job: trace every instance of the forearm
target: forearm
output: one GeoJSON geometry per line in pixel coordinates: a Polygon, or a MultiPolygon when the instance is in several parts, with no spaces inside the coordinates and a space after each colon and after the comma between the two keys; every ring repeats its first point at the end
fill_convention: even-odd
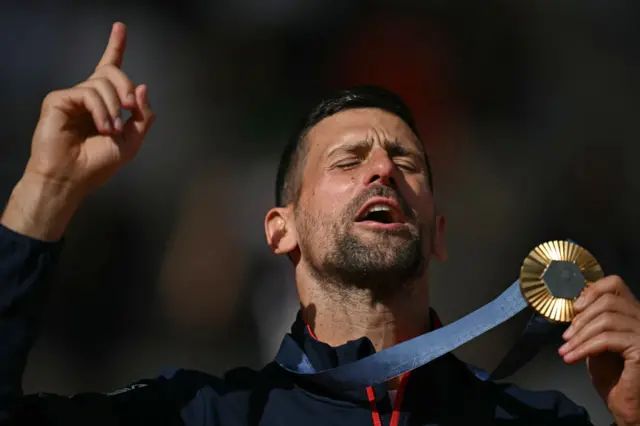
{"type": "Polygon", "coordinates": [[[70,184],[64,181],[57,181],[26,172],[14,188],[0,220],[0,224],[19,234],[43,241],[56,241],[61,238],[78,206],[81,198],[70,184]]]}

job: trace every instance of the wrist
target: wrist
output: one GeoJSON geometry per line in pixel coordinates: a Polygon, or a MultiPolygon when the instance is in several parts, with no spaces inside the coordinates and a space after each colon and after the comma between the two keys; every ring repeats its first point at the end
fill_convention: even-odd
{"type": "Polygon", "coordinates": [[[14,188],[0,220],[1,224],[15,232],[33,238],[46,241],[56,241],[61,238],[79,205],[83,197],[77,189],[70,182],[50,179],[27,171],[14,188]]]}

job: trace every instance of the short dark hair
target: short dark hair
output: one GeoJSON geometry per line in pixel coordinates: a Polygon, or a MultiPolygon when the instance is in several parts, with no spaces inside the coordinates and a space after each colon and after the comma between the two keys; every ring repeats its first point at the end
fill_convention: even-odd
{"type": "MultiPolygon", "coordinates": [[[[412,113],[400,96],[389,90],[375,86],[356,86],[333,93],[321,99],[301,121],[292,134],[282,153],[276,177],[276,206],[283,207],[298,200],[301,187],[302,171],[308,147],[305,141],[307,135],[312,128],[322,120],[339,112],[351,109],[362,108],[377,108],[394,114],[403,120],[419,138],[417,127],[412,113]]],[[[433,192],[432,168],[428,157],[425,151],[425,158],[428,181],[433,192]]]]}

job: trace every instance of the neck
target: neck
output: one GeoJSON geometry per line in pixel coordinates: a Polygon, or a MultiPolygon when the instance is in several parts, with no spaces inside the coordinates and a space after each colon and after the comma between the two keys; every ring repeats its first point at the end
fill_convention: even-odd
{"type": "Polygon", "coordinates": [[[429,301],[426,273],[412,282],[397,287],[403,289],[384,301],[375,301],[369,289],[341,289],[337,291],[330,284],[317,282],[309,276],[298,274],[297,279],[304,319],[311,328],[318,339],[331,346],[338,346],[365,336],[370,340],[377,352],[422,334],[429,330],[429,301]]]}

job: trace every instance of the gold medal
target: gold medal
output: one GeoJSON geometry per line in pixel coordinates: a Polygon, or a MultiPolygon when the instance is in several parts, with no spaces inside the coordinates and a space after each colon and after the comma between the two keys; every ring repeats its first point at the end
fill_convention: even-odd
{"type": "Polygon", "coordinates": [[[601,267],[593,255],[581,246],[569,241],[551,241],[539,245],[531,251],[525,259],[521,268],[520,279],[520,286],[522,293],[529,304],[535,311],[549,320],[557,322],[571,322],[575,315],[573,303],[587,285],[602,278],[604,275],[601,267]]]}

